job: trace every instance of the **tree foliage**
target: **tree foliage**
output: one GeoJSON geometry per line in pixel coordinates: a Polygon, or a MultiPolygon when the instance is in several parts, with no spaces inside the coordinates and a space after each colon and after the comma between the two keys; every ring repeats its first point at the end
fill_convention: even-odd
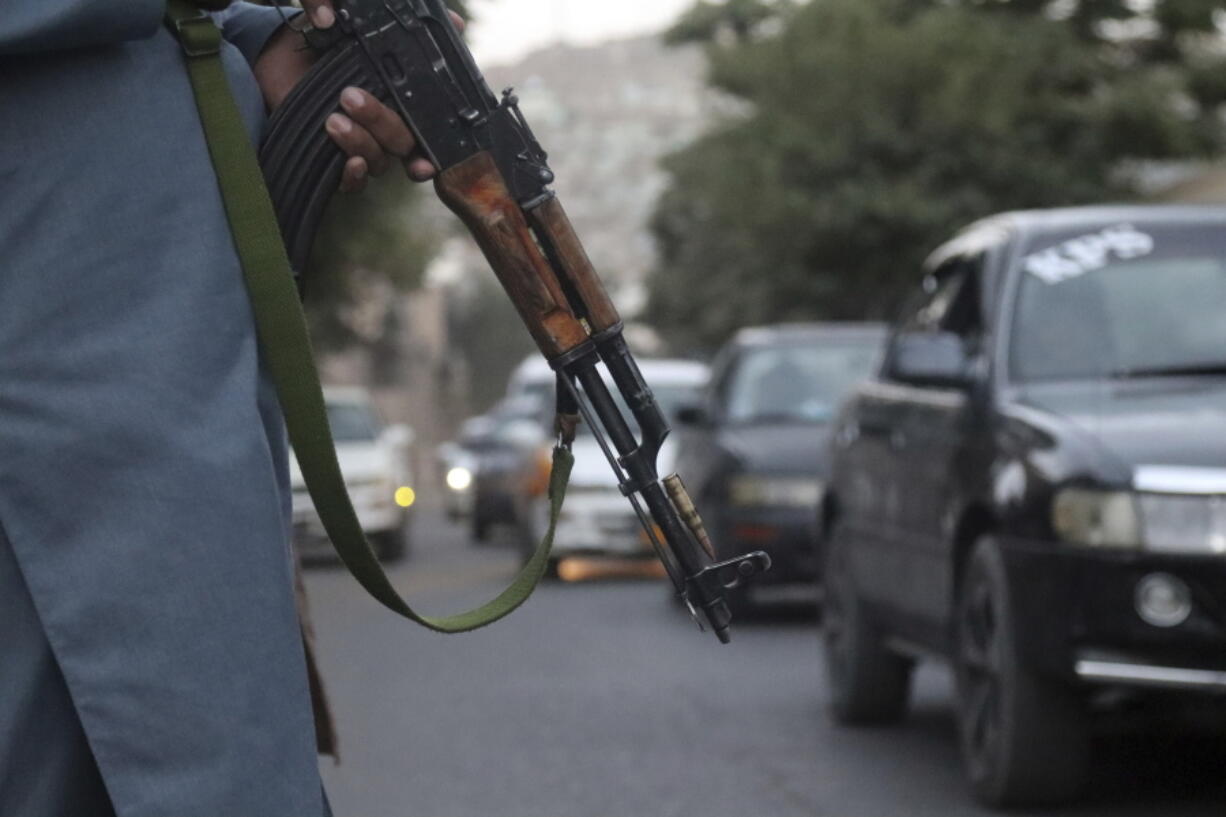
{"type": "Polygon", "coordinates": [[[311,257],[304,274],[305,304],[317,344],[333,350],[355,345],[373,347],[387,340],[379,326],[372,330],[365,314],[372,308],[371,299],[385,299],[389,292],[406,291],[418,285],[437,248],[438,239],[419,226],[418,212],[425,203],[424,194],[397,172],[371,182],[362,194],[337,194],[330,204],[315,241],[311,257]]]}
{"type": "Polygon", "coordinates": [[[666,160],[672,180],[653,219],[662,262],[652,282],[649,316],[676,340],[713,346],[742,325],[785,320],[880,317],[890,312],[932,247],[960,225],[999,210],[1083,203],[1134,196],[1133,180],[1121,171],[1130,160],[1201,156],[1219,148],[1222,137],[1218,108],[1226,97],[1226,70],[1214,23],[1218,2],[1158,0],[1149,11],[1124,0],[816,0],[799,6],[748,0],[724,6],[701,3],[687,18],[706,23],[673,29],[674,40],[721,30],[717,12],[758,21],[740,37],[708,36],[711,84],[748,103],[749,115],[722,123],[693,145],[666,160]]]}
{"type": "Polygon", "coordinates": [[[792,8],[793,0],[727,0],[723,2],[699,1],[684,13],[665,34],[665,42],[675,45],[694,42],[709,43],[743,43],[750,40],[768,23],[778,18],[781,13],[792,8]]]}

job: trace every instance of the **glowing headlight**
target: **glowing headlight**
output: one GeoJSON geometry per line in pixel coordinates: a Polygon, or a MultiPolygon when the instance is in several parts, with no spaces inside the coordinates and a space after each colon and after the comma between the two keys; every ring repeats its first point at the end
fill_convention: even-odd
{"type": "Polygon", "coordinates": [[[1068,488],[1057,494],[1052,509],[1052,523],[1055,530],[1065,541],[1089,546],[1115,548],[1138,548],[1142,543],[1140,522],[1133,493],[1100,491],[1078,488],[1068,488]]]}
{"type": "Polygon", "coordinates": [[[473,480],[473,474],[469,469],[462,467],[454,467],[446,474],[446,483],[451,490],[458,492],[462,492],[467,490],[472,486],[473,480]]]}
{"type": "Polygon", "coordinates": [[[1140,493],[1138,498],[1146,548],[1154,552],[1213,555],[1226,554],[1226,496],[1189,496],[1140,493]]]}
{"type": "Polygon", "coordinates": [[[815,508],[821,501],[824,491],[824,484],[819,480],[795,478],[765,477],[744,475],[733,479],[729,487],[729,499],[732,506],[745,507],[761,506],[772,507],[792,507],[815,508]]]}
{"type": "Polygon", "coordinates": [[[1143,549],[1153,552],[1180,554],[1226,554],[1226,497],[1099,491],[1075,488],[1062,491],[1056,496],[1052,511],[1052,523],[1057,533],[1066,541],[1096,547],[1143,549]]]}

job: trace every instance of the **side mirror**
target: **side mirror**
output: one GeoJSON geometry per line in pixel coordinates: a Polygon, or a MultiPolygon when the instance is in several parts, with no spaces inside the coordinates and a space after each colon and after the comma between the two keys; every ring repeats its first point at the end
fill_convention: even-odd
{"type": "Polygon", "coordinates": [[[711,416],[707,409],[703,406],[699,404],[688,404],[680,407],[676,413],[676,420],[679,425],[696,428],[709,426],[711,423],[711,416]]]}
{"type": "Polygon", "coordinates": [[[899,334],[894,341],[891,356],[890,374],[897,380],[915,384],[958,388],[969,385],[972,380],[972,365],[961,338],[956,334],[948,332],[912,332],[899,334]]]}

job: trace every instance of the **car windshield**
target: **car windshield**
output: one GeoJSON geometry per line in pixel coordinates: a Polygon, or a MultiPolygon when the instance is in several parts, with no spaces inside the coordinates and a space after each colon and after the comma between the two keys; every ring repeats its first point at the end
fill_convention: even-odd
{"type": "Polygon", "coordinates": [[[787,422],[820,423],[829,421],[848,392],[858,383],[870,375],[879,355],[878,342],[815,341],[810,345],[792,344],[748,349],[740,358],[724,391],[725,416],[730,423],[787,422]]]}
{"type": "Polygon", "coordinates": [[[379,436],[379,422],[371,407],[360,403],[328,403],[327,413],[334,440],[338,442],[374,442],[379,436]]]}
{"type": "Polygon", "coordinates": [[[1132,378],[1185,374],[1222,374],[1226,363],[1226,241],[1219,229],[1206,226],[1156,226],[1119,224],[1092,231],[1039,238],[1024,252],[1013,325],[1009,367],[1014,380],[1025,382],[1077,379],[1132,378]]]}

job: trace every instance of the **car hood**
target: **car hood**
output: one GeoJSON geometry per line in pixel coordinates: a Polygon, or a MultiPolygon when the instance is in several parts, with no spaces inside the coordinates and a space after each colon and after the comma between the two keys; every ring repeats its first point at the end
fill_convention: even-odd
{"type": "Polygon", "coordinates": [[[740,470],[771,473],[824,474],[828,466],[828,445],[831,425],[823,423],[781,423],[722,427],[717,436],[718,443],[736,462],[740,470]]]}
{"type": "Polygon", "coordinates": [[[1028,387],[1021,394],[1020,403],[1069,422],[1124,466],[1159,465],[1219,468],[1226,464],[1226,378],[1165,378],[1118,382],[1048,384],[1028,387]]]}

